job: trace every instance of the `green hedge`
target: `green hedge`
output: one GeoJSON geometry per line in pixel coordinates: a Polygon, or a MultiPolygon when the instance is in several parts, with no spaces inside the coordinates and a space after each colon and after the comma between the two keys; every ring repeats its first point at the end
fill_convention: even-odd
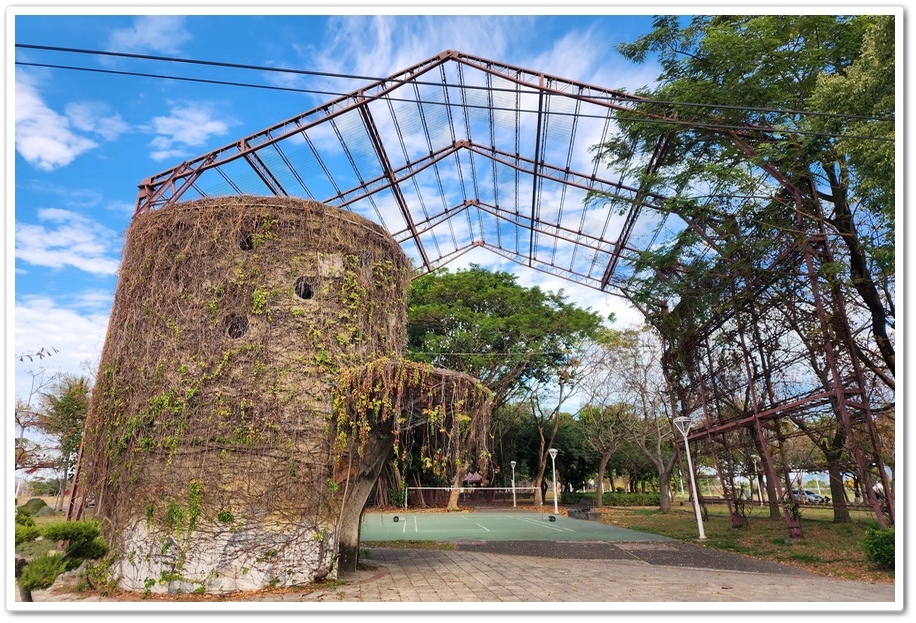
{"type": "MultiPolygon", "coordinates": [[[[632,493],[606,492],[603,497],[603,506],[660,506],[660,493],[632,493]]],[[[561,496],[561,502],[565,505],[575,505],[585,503],[594,504],[595,494],[585,493],[563,493],[561,496]]]]}
{"type": "Polygon", "coordinates": [[[611,506],[660,506],[660,493],[627,493],[609,492],[604,494],[603,499],[604,505],[611,506]]]}
{"type": "Polygon", "coordinates": [[[870,528],[867,533],[861,544],[867,560],[882,569],[891,570],[895,570],[895,532],[894,528],[870,528]]]}

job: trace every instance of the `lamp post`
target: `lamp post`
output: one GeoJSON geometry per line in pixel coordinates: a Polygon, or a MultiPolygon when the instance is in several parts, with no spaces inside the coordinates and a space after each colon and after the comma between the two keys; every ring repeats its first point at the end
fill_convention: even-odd
{"type": "Polygon", "coordinates": [[[517,507],[516,506],[516,501],[515,478],[515,468],[517,463],[514,460],[509,462],[512,469],[512,488],[513,504],[513,508],[517,507]]]}
{"type": "Polygon", "coordinates": [[[694,508],[697,522],[700,540],[705,540],[706,538],[703,526],[695,478],[687,436],[692,424],[690,418],[683,416],[674,418],[673,422],[683,437],[687,457],[694,508]]]}
{"type": "Polygon", "coordinates": [[[759,503],[759,507],[764,505],[760,483],[760,469],[758,466],[758,455],[752,455],[751,457],[753,461],[755,470],[755,479],[758,493],[759,503]]]}
{"type": "Polygon", "coordinates": [[[552,462],[553,490],[554,488],[554,501],[555,513],[558,514],[557,484],[555,473],[555,459],[558,453],[558,450],[554,448],[550,448],[548,451],[550,455],[552,462]]]}

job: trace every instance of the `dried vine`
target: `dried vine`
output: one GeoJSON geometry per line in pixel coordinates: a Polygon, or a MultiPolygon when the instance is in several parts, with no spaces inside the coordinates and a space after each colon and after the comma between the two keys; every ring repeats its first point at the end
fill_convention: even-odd
{"type": "Polygon", "coordinates": [[[335,448],[340,455],[346,448],[360,453],[369,440],[369,433],[383,427],[390,432],[396,455],[404,455],[408,450],[403,446],[406,432],[418,430],[422,432],[420,454],[424,468],[439,476],[451,476],[475,462],[480,464],[488,461],[487,434],[490,418],[491,392],[475,379],[465,374],[397,358],[382,358],[363,366],[342,370],[334,391],[333,410],[337,425],[335,448]]]}
{"type": "MultiPolygon", "coordinates": [[[[341,371],[381,357],[396,357],[404,348],[409,262],[386,231],[359,216],[313,202],[280,198],[230,197],[177,204],[135,218],[128,231],[119,282],[86,429],[82,484],[106,523],[106,536],[116,546],[142,522],[152,544],[144,556],[162,557],[156,542],[190,543],[191,536],[207,529],[215,535],[269,525],[290,535],[269,537],[275,541],[314,538],[316,551],[329,545],[321,539],[322,526],[334,524],[337,487],[333,479],[331,390],[341,371]]],[[[257,544],[254,539],[246,547],[277,569],[277,580],[283,582],[282,546],[257,544]]]]}

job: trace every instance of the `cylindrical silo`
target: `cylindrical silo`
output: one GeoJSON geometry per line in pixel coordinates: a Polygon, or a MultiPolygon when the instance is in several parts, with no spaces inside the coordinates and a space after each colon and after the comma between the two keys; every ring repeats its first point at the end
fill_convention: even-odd
{"type": "Polygon", "coordinates": [[[305,200],[241,196],[182,202],[136,216],[128,230],[118,285],[87,424],[82,467],[85,485],[117,556],[113,571],[130,590],[214,592],[300,584],[335,575],[333,551],[341,500],[332,465],[334,457],[330,397],[337,370],[383,357],[401,355],[405,341],[408,261],[396,242],[380,227],[352,213],[305,200]]]}

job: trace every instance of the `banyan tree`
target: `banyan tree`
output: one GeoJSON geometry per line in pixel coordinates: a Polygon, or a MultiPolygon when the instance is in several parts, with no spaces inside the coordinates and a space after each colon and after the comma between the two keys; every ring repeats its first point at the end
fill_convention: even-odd
{"type": "Polygon", "coordinates": [[[351,212],[300,199],[242,196],[188,201],[137,215],[128,229],[120,275],[85,434],[81,460],[81,487],[96,509],[115,554],[112,574],[126,590],[219,592],[305,584],[357,568],[360,519],[376,479],[405,430],[429,430],[425,452],[457,476],[486,454],[485,433],[489,412],[489,394],[473,377],[405,361],[406,294],[411,268],[402,250],[383,228],[351,212]]]}

